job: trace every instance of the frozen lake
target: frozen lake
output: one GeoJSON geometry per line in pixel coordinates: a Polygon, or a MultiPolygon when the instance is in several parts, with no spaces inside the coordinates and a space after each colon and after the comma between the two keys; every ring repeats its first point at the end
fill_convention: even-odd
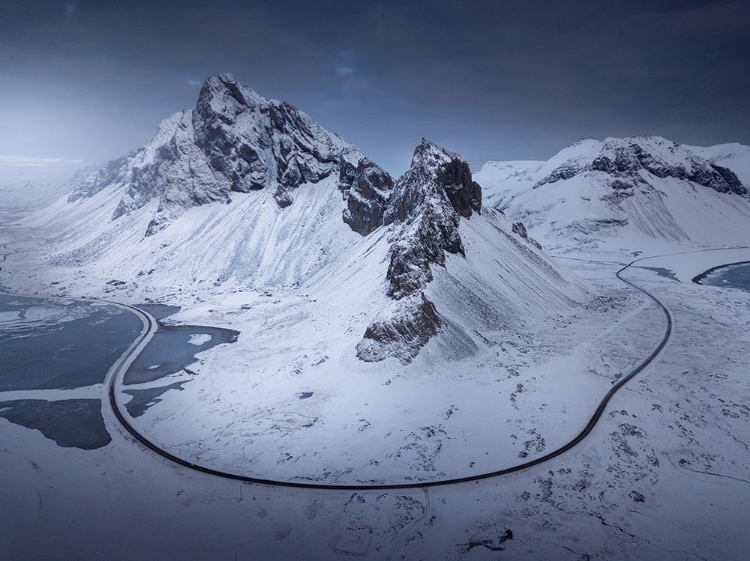
{"type": "Polygon", "coordinates": [[[718,268],[713,270],[703,277],[695,280],[701,284],[715,286],[739,288],[745,290],[750,291],[750,263],[741,263],[718,268]]]}
{"type": "Polygon", "coordinates": [[[0,294],[0,412],[0,416],[17,425],[36,430],[62,447],[73,447],[88,450],[103,447],[112,442],[101,413],[102,404],[96,391],[75,391],[102,384],[111,366],[141,332],[143,322],[134,314],[113,305],[97,302],[68,299],[28,298],[0,294]],[[71,398],[50,398],[50,390],[72,390],[71,398]]]}
{"type": "MultiPolygon", "coordinates": [[[[102,414],[102,385],[110,368],[141,333],[143,324],[136,314],[112,304],[63,298],[32,298],[0,294],[0,416],[17,425],[36,430],[62,447],[73,447],[88,450],[104,447],[111,442],[102,414]]],[[[160,323],[158,330],[147,347],[131,366],[125,377],[125,384],[156,380],[181,371],[197,360],[195,354],[219,344],[236,340],[238,331],[192,326],[165,326],[160,323]]],[[[185,381],[146,389],[130,389],[125,392],[132,397],[126,406],[131,415],[138,416],[157,403],[161,395],[170,389],[180,389],[185,381]]],[[[147,305],[146,309],[159,320],[177,311],[178,307],[147,305]]]]}
{"type": "Polygon", "coordinates": [[[109,369],[141,332],[142,323],[139,317],[130,312],[109,304],[69,299],[43,299],[0,295],[0,391],[78,388],[102,383],[109,369]]]}

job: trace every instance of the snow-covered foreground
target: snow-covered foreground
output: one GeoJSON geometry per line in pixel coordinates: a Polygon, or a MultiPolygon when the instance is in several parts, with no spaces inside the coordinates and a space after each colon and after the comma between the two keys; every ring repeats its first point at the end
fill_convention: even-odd
{"type": "Polygon", "coordinates": [[[359,334],[356,330],[337,339],[330,336],[336,318],[327,318],[328,303],[299,297],[279,298],[237,294],[170,316],[170,320],[187,324],[228,326],[241,332],[239,342],[203,353],[201,363],[159,382],[163,387],[185,379],[191,382],[162,396],[163,401],[132,422],[136,428],[167,451],[192,462],[231,473],[271,479],[343,484],[366,483],[399,483],[469,476],[511,467],[556,449],[580,432],[615,379],[637,363],[659,342],[666,322],[660,309],[614,278],[616,263],[590,279],[602,296],[571,313],[553,315],[548,322],[527,324],[524,329],[490,333],[486,349],[470,348],[446,362],[439,339],[428,345],[414,363],[405,366],[394,360],[383,363],[363,363],[346,351],[359,334]]]}
{"type": "MultiPolygon", "coordinates": [[[[666,303],[674,318],[674,332],[660,359],[617,394],[595,431],[574,450],[543,465],[498,479],[414,492],[346,492],[285,489],[238,483],[192,472],[145,451],[105,414],[113,443],[95,451],[60,448],[39,433],[0,420],[0,502],[0,552],[12,559],[146,559],[335,559],[357,554],[374,559],[495,559],[501,547],[503,559],[742,559],[750,556],[750,539],[744,531],[743,507],[750,499],[747,431],[750,422],[749,381],[746,373],[750,293],[691,284],[694,275],[720,263],[750,260],[750,251],[738,249],[652,259],[636,264],[653,269],[670,268],[683,283],[645,268],[630,268],[625,275],[666,303]]],[[[410,367],[420,371],[408,382],[394,367],[390,382],[376,367],[336,374],[330,359],[312,367],[321,357],[308,353],[296,374],[285,365],[265,373],[276,378],[279,389],[260,383],[250,392],[237,367],[231,375],[220,367],[234,364],[264,367],[262,331],[257,330],[255,350],[236,344],[215,349],[205,356],[198,375],[182,392],[170,392],[142,418],[156,434],[170,435],[168,411],[184,422],[192,418],[177,407],[204,407],[206,418],[183,429],[207,440],[201,460],[238,467],[241,451],[211,438],[223,422],[227,443],[246,437],[239,430],[231,441],[227,428],[245,399],[250,408],[316,415],[345,442],[380,434],[359,447],[339,445],[341,465],[365,466],[375,454],[382,454],[390,474],[427,465],[421,458],[430,458],[437,470],[469,474],[489,455],[496,462],[514,462],[529,440],[531,457],[542,439],[549,450],[584,416],[597,391],[605,391],[614,375],[647,349],[663,330],[663,316],[612,277],[618,266],[587,261],[565,261],[610,300],[545,327],[535,326],[542,337],[533,349],[519,335],[493,358],[502,368],[486,360],[486,376],[461,364],[429,364],[429,350],[410,367]],[[442,452],[430,455],[439,432],[402,451],[400,463],[387,455],[387,446],[411,442],[403,436],[383,437],[385,425],[412,427],[422,421],[443,425],[442,452]],[[396,415],[372,414],[385,399],[394,399],[396,415]],[[342,390],[355,375],[362,393],[342,390]],[[339,414],[344,398],[362,407],[339,414]],[[200,389],[215,396],[196,406],[200,389]],[[358,418],[365,418],[371,425],[360,432],[358,418]],[[450,389],[446,368],[458,377],[450,389]],[[402,413],[410,396],[414,411],[402,413]]],[[[248,311],[235,296],[177,317],[192,324],[201,318],[235,328],[242,319],[290,326],[310,302],[256,300],[248,311]]],[[[246,464],[294,477],[293,469],[339,459],[332,454],[276,464],[286,450],[305,452],[305,427],[282,437],[268,421],[267,433],[251,437],[271,459],[258,459],[245,449],[246,464]]],[[[288,345],[293,352],[300,346],[290,330],[288,345]]],[[[313,438],[334,440],[321,429],[313,438]]]]}

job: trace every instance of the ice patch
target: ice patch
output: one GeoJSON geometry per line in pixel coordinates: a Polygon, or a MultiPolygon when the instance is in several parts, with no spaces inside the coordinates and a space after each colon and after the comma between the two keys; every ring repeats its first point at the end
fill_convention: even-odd
{"type": "Polygon", "coordinates": [[[199,346],[211,341],[212,336],[208,334],[194,334],[189,338],[189,343],[194,345],[199,346]]]}

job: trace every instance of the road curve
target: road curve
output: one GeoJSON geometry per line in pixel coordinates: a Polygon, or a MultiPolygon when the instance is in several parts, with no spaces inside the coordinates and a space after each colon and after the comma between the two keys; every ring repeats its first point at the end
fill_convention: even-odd
{"type": "Polygon", "coordinates": [[[136,312],[144,322],[144,330],[139,338],[110,371],[108,392],[110,404],[117,419],[128,432],[147,449],[175,463],[190,469],[215,476],[238,481],[273,486],[308,489],[349,491],[364,490],[396,490],[423,489],[472,482],[501,476],[521,471],[542,464],[567,452],[576,446],[588,436],[596,426],[613,396],[657,357],[666,345],[672,333],[672,316],[664,304],[646,290],[623,278],[622,273],[632,265],[645,258],[633,260],[615,273],[618,279],[647,296],[662,310],[666,319],[666,328],[657,346],[635,366],[618,380],[601,400],[586,426],[570,441],[558,448],[544,455],[515,466],[481,474],[441,480],[393,484],[384,483],[338,484],[331,484],[277,480],[243,475],[225,472],[194,463],[174,455],[155,444],[134,428],[123,413],[116,399],[116,384],[153,334],[155,327],[155,320],[142,310],[132,306],[120,305],[136,312]]]}

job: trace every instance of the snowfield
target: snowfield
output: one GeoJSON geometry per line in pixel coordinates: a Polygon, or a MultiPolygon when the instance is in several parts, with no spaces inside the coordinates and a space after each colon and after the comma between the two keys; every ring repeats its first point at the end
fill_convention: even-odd
{"type": "MultiPolygon", "coordinates": [[[[316,559],[344,558],[355,553],[368,558],[417,558],[482,559],[501,546],[507,559],[625,559],[667,560],[744,558],[750,549],[743,527],[742,507],[750,499],[747,472],[748,380],[745,371],[750,302],[748,293],[675,281],[652,270],[687,261],[667,256],[641,261],[626,276],[663,300],[675,319],[674,333],[661,358],[616,396],[594,433],[571,452],[544,465],[511,476],[420,492],[326,492],[240,484],[184,470],[142,450],[107,416],[113,443],[96,451],[61,449],[38,433],[0,420],[4,444],[2,477],[13,485],[2,485],[5,507],[0,515],[4,530],[0,548],[18,559],[44,558],[53,542],[70,557],[118,559],[121,551],[141,557],[222,559],[226,557],[275,558],[302,555],[316,559]],[[177,528],[171,521],[177,512],[185,522],[177,528]],[[162,531],[174,538],[166,545],[162,531]]],[[[618,265],[566,259],[566,264],[600,293],[610,291],[621,299],[617,310],[581,310],[587,321],[599,317],[588,329],[583,322],[550,326],[549,342],[563,358],[571,345],[550,335],[573,329],[590,343],[576,361],[600,345],[596,377],[603,389],[610,383],[603,376],[618,369],[609,361],[614,347],[638,343],[661,331],[662,317],[611,277],[618,265]],[[608,317],[610,331],[593,335],[608,317]]],[[[576,393],[560,385],[546,393],[540,384],[527,391],[488,396],[489,414],[499,405],[521,419],[511,400],[542,422],[549,418],[571,419],[574,412],[550,407],[534,412],[539,402],[557,403],[576,393]]],[[[678,274],[688,279],[697,269],[750,258],[749,249],[697,252],[678,274]]],[[[230,295],[212,311],[181,312],[183,321],[195,324],[200,317],[220,318],[248,303],[243,296],[230,295]]],[[[530,365],[508,380],[482,386],[510,391],[538,360],[556,351],[519,348],[517,356],[530,365]]],[[[206,372],[184,388],[209,380],[208,367],[239,348],[230,345],[213,350],[199,369],[206,372]]],[[[445,425],[479,415],[458,407],[448,420],[436,407],[432,415],[445,425]]],[[[187,393],[176,394],[148,411],[153,414],[187,393]]],[[[304,387],[314,393],[308,400],[286,394],[295,405],[314,400],[319,389],[304,387]]],[[[430,390],[425,373],[409,387],[430,390]]],[[[475,395],[467,378],[455,385],[475,395]]],[[[403,381],[403,377],[376,388],[379,392],[403,381]]],[[[478,444],[484,419],[471,435],[478,444]]],[[[287,375],[288,388],[304,386],[287,375]]],[[[527,436],[533,455],[539,440],[527,436]]],[[[475,447],[465,446],[470,456],[479,456],[475,447]]],[[[269,453],[286,444],[281,437],[269,453]]],[[[617,360],[621,365],[631,356],[626,352],[617,360]]],[[[464,457],[458,467],[470,472],[464,457]]],[[[541,368],[550,375],[559,369],[541,368]]]]}

